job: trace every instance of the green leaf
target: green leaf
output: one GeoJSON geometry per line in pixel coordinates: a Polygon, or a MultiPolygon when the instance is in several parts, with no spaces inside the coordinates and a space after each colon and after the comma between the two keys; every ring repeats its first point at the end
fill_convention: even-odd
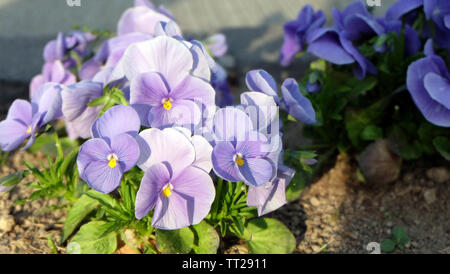
{"type": "Polygon", "coordinates": [[[12,187],[17,185],[18,184],[26,177],[30,174],[30,172],[25,170],[26,171],[22,171],[12,174],[8,175],[4,177],[0,178],[0,187],[12,187]]]}
{"type": "Polygon", "coordinates": [[[394,125],[391,129],[388,135],[388,139],[391,149],[398,155],[404,159],[408,160],[412,160],[420,158],[422,154],[420,147],[415,145],[413,141],[409,140],[411,139],[408,133],[404,129],[397,125],[394,125]]]}
{"type": "Polygon", "coordinates": [[[248,221],[245,232],[245,239],[247,240],[247,244],[251,252],[257,254],[287,254],[292,253],[296,246],[296,240],[294,236],[284,224],[277,220],[269,218],[259,218],[248,221]]]}
{"type": "Polygon", "coordinates": [[[164,253],[168,253],[183,254],[189,253],[192,249],[194,244],[194,233],[187,227],[177,230],[166,230],[156,229],[156,245],[158,250],[164,253]]]}
{"type": "Polygon", "coordinates": [[[403,238],[407,237],[406,235],[406,231],[401,227],[395,227],[393,231],[393,239],[395,243],[400,244],[403,238]]]}
{"type": "Polygon", "coordinates": [[[210,225],[204,221],[203,221],[198,224],[191,227],[195,237],[194,245],[192,250],[197,254],[216,254],[219,246],[220,240],[219,236],[216,230],[210,225]]]}
{"type": "Polygon", "coordinates": [[[363,80],[359,80],[353,77],[349,84],[352,88],[352,94],[358,94],[366,92],[371,90],[376,86],[378,81],[376,77],[367,77],[363,80]]]}
{"type": "Polygon", "coordinates": [[[80,254],[111,254],[115,252],[117,248],[117,235],[115,231],[109,233],[105,233],[105,231],[111,231],[111,229],[115,224],[102,221],[94,221],[86,224],[82,226],[77,234],[71,240],[70,244],[78,244],[80,248],[80,254]]]}
{"type": "MultiPolygon", "coordinates": [[[[39,151],[43,153],[48,155],[57,156],[58,154],[56,146],[56,139],[54,135],[49,135],[43,134],[38,137],[35,142],[28,150],[28,151],[32,153],[36,153],[39,151]]],[[[73,150],[78,146],[77,142],[71,140],[67,137],[59,139],[62,147],[62,149],[65,154],[69,153],[73,150]]]]}
{"type": "Polygon", "coordinates": [[[299,198],[299,197],[301,193],[304,189],[306,185],[306,179],[305,181],[306,175],[302,172],[296,172],[290,183],[286,189],[286,197],[287,201],[291,201],[296,199],[299,198]]]}
{"type": "Polygon", "coordinates": [[[390,239],[385,239],[381,244],[381,250],[384,252],[389,253],[394,251],[395,247],[395,242],[390,239]]]}
{"type": "Polygon", "coordinates": [[[367,125],[361,133],[361,139],[363,140],[370,141],[374,141],[383,137],[383,132],[382,128],[380,128],[374,125],[369,125],[368,127],[367,125]]]}
{"type": "Polygon", "coordinates": [[[434,138],[433,143],[433,144],[436,149],[440,154],[442,156],[447,160],[450,161],[450,139],[445,137],[441,137],[443,136],[434,138]]]}
{"type": "Polygon", "coordinates": [[[96,208],[101,204],[96,200],[90,197],[85,194],[78,199],[69,211],[65,221],[61,239],[61,243],[65,242],[68,237],[72,234],[77,227],[84,219],[88,215],[96,208]]]}

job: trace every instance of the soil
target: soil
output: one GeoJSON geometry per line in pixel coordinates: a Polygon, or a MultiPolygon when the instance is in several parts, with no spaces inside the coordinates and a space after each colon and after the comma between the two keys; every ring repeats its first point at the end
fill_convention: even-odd
{"type": "MultiPolygon", "coordinates": [[[[439,253],[450,254],[450,170],[447,166],[425,167],[423,163],[413,163],[404,165],[400,179],[390,184],[378,185],[358,182],[356,174],[356,163],[352,162],[347,155],[340,154],[337,159],[335,165],[320,178],[307,187],[299,198],[268,215],[285,223],[295,235],[297,242],[295,253],[369,253],[366,246],[372,242],[380,243],[385,239],[391,237],[393,228],[399,226],[404,228],[411,240],[403,251],[398,250],[394,253],[439,253]]],[[[48,236],[58,243],[63,225],[66,211],[62,209],[53,209],[59,202],[55,199],[39,200],[16,205],[15,202],[26,198],[32,193],[30,189],[22,186],[16,188],[9,193],[0,193],[0,253],[52,253],[48,243],[48,236]]],[[[0,166],[0,177],[19,171],[23,168],[23,159],[37,165],[42,154],[34,155],[23,152],[10,156],[5,165],[0,166]]],[[[232,240],[221,247],[221,252],[229,254],[247,253],[248,249],[243,242],[232,240]]],[[[57,246],[59,252],[65,252],[64,247],[57,246]]],[[[122,249],[119,253],[129,253],[122,249]]]]}

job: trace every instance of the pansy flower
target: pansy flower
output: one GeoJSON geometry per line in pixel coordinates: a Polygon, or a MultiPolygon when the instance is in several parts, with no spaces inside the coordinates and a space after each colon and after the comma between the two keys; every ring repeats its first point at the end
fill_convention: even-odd
{"type": "Polygon", "coordinates": [[[69,137],[74,140],[79,137],[86,139],[91,138],[91,129],[94,122],[98,117],[102,106],[92,107],[87,106],[89,102],[103,95],[103,86],[101,83],[90,81],[83,81],[63,88],[62,95],[62,110],[66,123],[66,127],[69,137]]]}
{"type": "Polygon", "coordinates": [[[281,64],[283,66],[288,66],[299,52],[303,51],[305,47],[305,40],[307,33],[312,31],[323,26],[326,20],[325,14],[321,11],[314,12],[314,9],[310,5],[306,5],[299,13],[297,18],[295,20],[287,22],[284,26],[284,42],[282,46],[280,58],[281,64]]]}
{"type": "Polygon", "coordinates": [[[119,20],[117,30],[118,36],[121,36],[130,33],[136,32],[149,34],[154,35],[155,26],[159,22],[167,22],[174,21],[173,17],[164,7],[156,8],[151,2],[143,0],[139,0],[135,2],[135,6],[126,10],[122,15],[119,20]]]}
{"type": "Polygon", "coordinates": [[[74,74],[67,70],[64,65],[59,59],[54,61],[45,63],[42,69],[42,73],[36,76],[31,80],[29,90],[30,88],[30,96],[31,98],[36,90],[37,90],[46,83],[52,82],[61,84],[66,85],[74,84],[76,82],[76,78],[74,74]]]}
{"type": "Polygon", "coordinates": [[[175,125],[181,126],[188,125],[196,126],[199,122],[203,122],[203,118],[210,116],[215,109],[215,91],[208,82],[195,76],[198,71],[203,75],[210,78],[210,71],[207,63],[200,63],[194,56],[192,52],[183,42],[167,36],[159,36],[151,40],[134,44],[127,49],[123,57],[112,74],[111,79],[120,79],[125,76],[131,83],[130,103],[140,112],[140,116],[145,118],[142,124],[148,124],[153,127],[162,128],[175,125]],[[207,76],[200,72],[208,70],[207,76]]]}
{"type": "MultiPolygon", "coordinates": [[[[214,183],[208,173],[208,164],[196,162],[203,145],[210,145],[205,141],[197,147],[181,130],[173,128],[167,128],[163,130],[153,128],[142,131],[139,135],[140,139],[141,156],[139,162],[139,166],[145,173],[136,197],[135,212],[136,218],[143,219],[153,208],[152,226],[162,229],[171,230],[197,224],[208,214],[215,195],[214,183]]],[[[204,158],[205,162],[211,161],[210,155],[204,158]]]]}
{"type": "Polygon", "coordinates": [[[442,58],[434,53],[432,41],[428,40],[425,46],[425,50],[426,57],[413,62],[409,67],[407,73],[407,86],[408,90],[411,95],[414,102],[426,119],[431,123],[438,126],[446,127],[450,127],[450,74],[445,62],[442,58]]]}
{"type": "Polygon", "coordinates": [[[41,127],[50,122],[58,119],[62,117],[61,106],[62,102],[61,95],[61,91],[62,87],[58,84],[54,83],[47,83],[42,86],[34,93],[30,103],[27,101],[20,99],[15,100],[9,110],[6,119],[0,123],[0,146],[3,151],[10,151],[15,149],[20,145],[28,138],[29,138],[27,143],[23,149],[26,149],[34,143],[35,139],[35,134],[41,127]]]}
{"type": "Polygon", "coordinates": [[[120,105],[109,109],[99,118],[94,123],[92,127],[92,135],[94,138],[89,140],[82,145],[79,152],[77,160],[77,164],[80,177],[94,189],[102,193],[109,193],[116,189],[120,184],[123,173],[134,167],[140,155],[138,143],[135,139],[140,127],[140,120],[138,115],[132,107],[120,105]]]}
{"type": "Polygon", "coordinates": [[[286,189],[295,174],[295,171],[285,166],[280,164],[278,167],[278,172],[276,178],[264,185],[258,187],[250,186],[248,191],[247,202],[248,206],[253,206],[257,207],[258,213],[258,217],[269,213],[279,208],[287,203],[286,196],[286,189]]]}
{"type": "Polygon", "coordinates": [[[268,156],[270,151],[268,138],[254,129],[252,122],[248,115],[244,111],[231,107],[218,110],[214,117],[214,124],[213,129],[216,140],[212,155],[213,167],[216,174],[226,180],[233,182],[242,181],[248,185],[259,186],[268,182],[275,176],[276,171],[276,167],[274,163],[268,156]]]}
{"type": "Polygon", "coordinates": [[[293,116],[296,119],[301,121],[306,124],[313,124],[317,123],[315,111],[310,101],[305,97],[301,93],[296,80],[292,78],[287,78],[283,83],[281,88],[282,92],[282,104],[289,114],[293,116]]]}

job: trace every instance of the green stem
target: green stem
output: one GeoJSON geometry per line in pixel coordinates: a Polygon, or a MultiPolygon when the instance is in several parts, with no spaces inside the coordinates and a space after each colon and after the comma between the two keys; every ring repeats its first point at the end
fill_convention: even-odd
{"type": "Polygon", "coordinates": [[[55,144],[58,154],[59,158],[63,159],[64,157],[64,155],[61,143],[58,136],[57,132],[55,130],[54,134],[55,138],[55,144]]]}

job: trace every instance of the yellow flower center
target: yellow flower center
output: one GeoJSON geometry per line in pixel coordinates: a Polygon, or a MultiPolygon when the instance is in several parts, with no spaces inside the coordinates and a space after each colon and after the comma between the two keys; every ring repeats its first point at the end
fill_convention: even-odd
{"type": "Polygon", "coordinates": [[[166,110],[170,110],[172,108],[172,104],[170,99],[165,99],[163,102],[163,106],[166,110]]]}
{"type": "Polygon", "coordinates": [[[237,153],[234,157],[234,162],[239,166],[243,166],[245,162],[244,158],[243,160],[243,155],[241,153],[237,153]]]}
{"type": "Polygon", "coordinates": [[[109,157],[107,158],[109,162],[108,161],[108,166],[111,168],[115,168],[117,165],[118,158],[115,154],[111,154],[107,156],[109,157]]]}
{"type": "Polygon", "coordinates": [[[173,185],[169,183],[167,184],[163,187],[162,193],[165,197],[169,197],[172,193],[173,187],[173,185]]]}
{"type": "Polygon", "coordinates": [[[29,125],[27,129],[26,133],[29,134],[31,133],[32,129],[31,125],[29,125]]]}

